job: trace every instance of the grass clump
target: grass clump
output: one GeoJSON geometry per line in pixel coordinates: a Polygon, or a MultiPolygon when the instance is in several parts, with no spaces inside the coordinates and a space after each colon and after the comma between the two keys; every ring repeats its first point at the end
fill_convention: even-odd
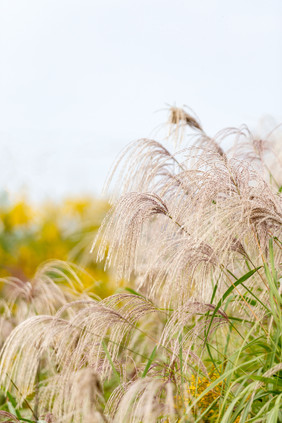
{"type": "MultiPolygon", "coordinates": [[[[128,286],[103,299],[92,298],[85,293],[72,298],[68,297],[52,312],[35,313],[16,327],[6,340],[2,349],[0,369],[3,392],[15,401],[14,412],[4,406],[3,419],[10,412],[17,421],[74,422],[144,423],[159,422],[215,422],[219,423],[248,422],[282,422],[281,402],[282,392],[281,226],[282,222],[281,179],[273,139],[259,140],[246,127],[223,130],[213,138],[207,135],[198,120],[185,111],[172,108],[170,119],[170,136],[188,144],[173,152],[155,140],[143,139],[129,145],[121,155],[107,183],[112,206],[95,237],[92,250],[107,269],[112,269],[117,279],[127,281],[128,286]]],[[[68,274],[66,267],[61,274],[68,274]]]]}

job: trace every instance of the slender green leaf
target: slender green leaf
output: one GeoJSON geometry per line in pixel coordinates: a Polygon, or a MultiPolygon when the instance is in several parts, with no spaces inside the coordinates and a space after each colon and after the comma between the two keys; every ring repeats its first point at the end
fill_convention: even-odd
{"type": "Polygon", "coordinates": [[[142,378],[144,378],[147,374],[154,359],[156,353],[157,347],[158,346],[155,346],[149,358],[145,368],[142,374],[142,378]]]}

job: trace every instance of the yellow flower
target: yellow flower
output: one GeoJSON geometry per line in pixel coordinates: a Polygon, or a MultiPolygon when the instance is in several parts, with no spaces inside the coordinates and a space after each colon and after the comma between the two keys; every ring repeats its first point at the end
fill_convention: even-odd
{"type": "Polygon", "coordinates": [[[51,242],[56,241],[60,239],[60,231],[58,227],[55,222],[51,221],[45,221],[41,229],[41,233],[40,236],[41,240],[47,242],[51,242]]]}
{"type": "Polygon", "coordinates": [[[80,199],[75,199],[77,200],[71,199],[69,199],[65,201],[64,207],[64,211],[69,214],[72,215],[77,215],[75,214],[83,215],[85,211],[91,207],[91,200],[87,198],[82,198],[80,199]]]}
{"type": "MultiPolygon", "coordinates": [[[[189,383],[184,384],[183,391],[182,395],[176,396],[176,408],[185,412],[185,409],[207,389],[214,380],[216,380],[216,376],[212,373],[209,377],[205,377],[201,378],[194,375],[191,376],[189,383]]],[[[210,410],[204,415],[202,422],[210,422],[214,420],[218,417],[219,408],[218,407],[218,400],[221,395],[222,383],[221,382],[209,391],[199,400],[195,406],[192,411],[195,416],[202,414],[204,410],[210,407],[212,403],[214,403],[210,410]]],[[[240,417],[235,419],[235,423],[239,422],[240,417]]]]}
{"type": "Polygon", "coordinates": [[[6,217],[6,225],[10,228],[29,224],[32,220],[33,216],[33,212],[30,206],[29,206],[23,201],[19,201],[21,202],[16,203],[8,212],[5,217],[6,217]]]}

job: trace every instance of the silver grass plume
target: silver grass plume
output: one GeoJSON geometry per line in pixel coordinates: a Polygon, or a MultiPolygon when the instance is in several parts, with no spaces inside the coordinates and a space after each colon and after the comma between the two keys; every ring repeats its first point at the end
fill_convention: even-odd
{"type": "MultiPolygon", "coordinates": [[[[52,316],[34,316],[24,321],[13,330],[7,339],[1,352],[0,375],[0,384],[4,386],[6,391],[14,392],[15,395],[20,403],[29,395],[34,391],[39,363],[43,358],[51,363],[50,357],[53,338],[51,334],[50,330],[52,322],[52,316]]],[[[64,321],[57,321],[56,332],[65,329],[64,321]]],[[[53,330],[52,335],[57,336],[53,330]]]]}
{"type": "Polygon", "coordinates": [[[13,390],[14,383],[19,389],[15,393],[21,401],[34,390],[36,382],[36,376],[40,360],[48,360],[55,374],[59,371],[68,379],[75,372],[86,366],[97,372],[102,380],[110,376],[112,368],[105,352],[105,344],[112,361],[118,365],[118,357],[121,346],[128,344],[131,332],[138,331],[137,323],[151,313],[159,313],[158,309],[149,301],[142,297],[130,294],[117,294],[99,302],[90,299],[77,301],[62,308],[56,316],[35,316],[26,320],[14,329],[6,341],[1,353],[1,363],[0,367],[1,383],[8,390],[13,390]],[[66,313],[68,308],[76,309],[76,313],[66,313]]]}
{"type": "Polygon", "coordinates": [[[188,302],[173,311],[168,319],[160,337],[159,344],[171,350],[170,364],[172,365],[174,361],[178,359],[180,349],[182,349],[183,359],[183,367],[184,371],[188,371],[193,361],[207,375],[207,371],[200,358],[203,352],[203,348],[207,339],[209,339],[216,330],[229,322],[227,314],[219,308],[216,313],[220,317],[214,317],[215,306],[211,304],[207,304],[196,302],[188,302]],[[184,328],[190,329],[184,334],[184,328]],[[198,347],[199,352],[196,353],[198,347]]]}
{"type": "Polygon", "coordinates": [[[93,370],[97,372],[102,380],[109,377],[112,372],[112,367],[105,353],[105,345],[113,363],[119,367],[121,365],[118,360],[120,349],[122,345],[127,345],[132,333],[138,330],[137,323],[142,319],[152,313],[157,313],[158,309],[149,301],[144,298],[130,294],[117,294],[98,302],[90,301],[76,313],[75,317],[69,321],[68,329],[63,333],[59,344],[57,342],[57,356],[60,367],[66,372],[70,372],[81,368],[85,365],[90,366],[93,370]]]}
{"type": "Polygon", "coordinates": [[[185,165],[178,160],[178,156],[180,156],[181,152],[173,154],[159,142],[151,139],[141,139],[128,145],[121,154],[114,166],[106,182],[104,190],[107,193],[111,187],[112,195],[111,200],[115,199],[117,195],[122,195],[131,192],[153,192],[157,194],[163,184],[171,179],[180,171],[185,169],[185,165]]]}
{"type": "Polygon", "coordinates": [[[107,409],[109,414],[112,418],[112,423],[121,423],[125,422],[132,423],[137,423],[141,421],[145,423],[149,423],[157,421],[161,418],[165,418],[167,422],[176,422],[177,416],[174,397],[175,393],[175,388],[172,383],[166,382],[160,379],[151,378],[147,377],[147,378],[137,380],[124,386],[117,388],[117,392],[114,392],[109,400],[107,409]]]}
{"type": "Polygon", "coordinates": [[[102,224],[95,242],[99,241],[99,247],[97,256],[98,260],[103,260],[107,252],[106,262],[106,266],[112,265],[117,267],[117,277],[129,279],[134,268],[135,260],[135,254],[137,250],[144,223],[153,218],[159,215],[169,215],[167,207],[161,198],[154,194],[146,193],[131,193],[123,196],[114,208],[114,213],[110,212],[102,224]],[[99,239],[102,233],[101,241],[99,239]]]}
{"type": "Polygon", "coordinates": [[[202,285],[210,271],[216,269],[220,277],[223,268],[234,268],[235,261],[249,257],[260,248],[265,251],[268,240],[275,232],[277,236],[281,231],[282,213],[281,198],[274,193],[256,171],[247,163],[234,158],[230,159],[215,149],[196,147],[187,149],[187,159],[184,163],[187,170],[183,171],[178,168],[179,175],[162,184],[162,197],[145,193],[129,193],[123,196],[113,208],[101,228],[99,234],[102,238],[98,255],[101,261],[107,254],[106,265],[116,267],[118,277],[124,277],[129,280],[133,276],[137,276],[141,282],[139,288],[147,284],[154,299],[160,296],[166,306],[171,299],[172,286],[174,287],[175,297],[186,300],[190,297],[208,302],[211,292],[202,285]],[[186,180],[185,185],[175,184],[175,180],[186,180]],[[156,219],[150,219],[154,214],[156,219]],[[206,297],[198,295],[204,293],[206,297]],[[153,279],[149,275],[155,275],[153,279]],[[189,162],[192,167],[188,168],[189,162]]]}
{"type": "Polygon", "coordinates": [[[40,415],[45,415],[47,409],[49,415],[52,415],[55,423],[63,422],[90,423],[94,422],[101,423],[108,421],[104,415],[103,410],[104,405],[102,385],[96,373],[90,368],[85,368],[74,372],[69,375],[64,374],[60,374],[48,379],[39,392],[39,409],[40,415]]]}
{"type": "Polygon", "coordinates": [[[189,112],[185,110],[185,105],[183,108],[175,107],[170,107],[169,112],[168,124],[169,126],[169,138],[173,139],[176,146],[182,142],[185,134],[185,131],[187,127],[193,130],[200,131],[200,133],[204,133],[202,127],[198,119],[191,114],[194,112],[189,112]]]}
{"type": "Polygon", "coordinates": [[[53,314],[65,304],[82,296],[78,289],[79,288],[83,289],[83,285],[79,277],[79,272],[83,272],[79,266],[59,260],[48,260],[40,265],[37,269],[33,278],[29,281],[23,281],[15,277],[2,278],[1,281],[4,285],[3,295],[11,311],[16,303],[17,305],[17,321],[19,322],[30,316],[37,314],[53,314]]]}

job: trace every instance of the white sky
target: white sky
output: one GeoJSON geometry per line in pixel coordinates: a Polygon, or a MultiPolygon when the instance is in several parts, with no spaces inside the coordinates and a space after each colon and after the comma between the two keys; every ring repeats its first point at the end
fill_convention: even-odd
{"type": "Polygon", "coordinates": [[[130,0],[0,0],[0,188],[14,192],[25,187],[33,199],[83,193],[99,194],[108,171],[117,153],[130,141],[149,135],[154,128],[166,119],[166,112],[155,113],[167,104],[188,105],[195,110],[207,132],[212,135],[221,128],[246,123],[253,127],[261,116],[268,114],[282,123],[282,1],[240,0],[235,1],[217,0],[130,0]]]}

